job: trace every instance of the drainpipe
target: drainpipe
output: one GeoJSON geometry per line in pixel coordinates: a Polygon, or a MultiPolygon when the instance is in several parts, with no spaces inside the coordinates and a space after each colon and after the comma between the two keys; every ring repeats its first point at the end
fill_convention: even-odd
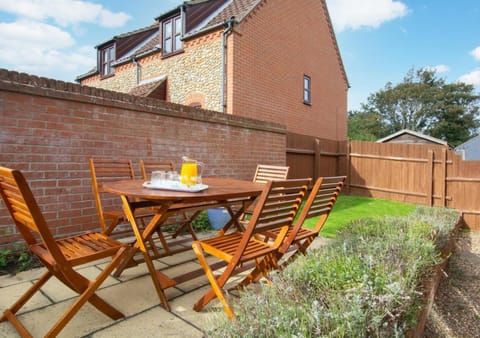
{"type": "Polygon", "coordinates": [[[134,57],[132,58],[132,62],[133,62],[135,66],[136,80],[136,85],[138,85],[140,81],[139,82],[140,78],[140,67],[136,57],[134,57]]]}
{"type": "Polygon", "coordinates": [[[184,4],[180,7],[181,13],[180,11],[182,26],[182,39],[186,31],[186,22],[185,15],[186,5],[184,4]]]}
{"type": "Polygon", "coordinates": [[[221,88],[222,96],[222,112],[225,113],[226,111],[226,86],[227,76],[226,72],[227,72],[226,66],[227,60],[227,39],[228,35],[232,32],[233,26],[235,22],[235,18],[233,17],[226,21],[224,25],[225,25],[225,29],[222,33],[222,90],[221,88]]]}

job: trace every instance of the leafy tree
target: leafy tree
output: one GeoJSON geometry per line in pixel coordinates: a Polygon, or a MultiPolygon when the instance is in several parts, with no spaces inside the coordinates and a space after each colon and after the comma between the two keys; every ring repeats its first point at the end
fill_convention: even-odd
{"type": "Polygon", "coordinates": [[[403,129],[408,129],[445,140],[454,146],[464,142],[476,134],[480,125],[479,114],[479,106],[480,96],[474,93],[474,86],[463,83],[446,83],[444,79],[438,78],[435,72],[425,69],[417,70],[411,69],[404,78],[402,82],[394,86],[390,82],[386,84],[385,88],[369,96],[366,104],[362,104],[361,110],[349,112],[349,139],[368,140],[381,138],[403,129]]]}
{"type": "Polygon", "coordinates": [[[381,121],[379,114],[373,112],[355,111],[348,111],[348,133],[349,139],[367,141],[375,141],[378,139],[378,135],[383,135],[384,133],[383,129],[384,127],[381,121]]]}

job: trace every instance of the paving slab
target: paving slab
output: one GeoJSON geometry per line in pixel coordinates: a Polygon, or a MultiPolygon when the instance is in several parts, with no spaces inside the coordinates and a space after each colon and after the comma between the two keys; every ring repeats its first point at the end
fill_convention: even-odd
{"type": "MultiPolygon", "coordinates": [[[[222,304],[214,298],[201,312],[193,311],[193,305],[211,287],[203,274],[198,277],[164,291],[172,308],[170,313],[162,307],[144,263],[125,270],[120,277],[109,276],[97,293],[124,314],[125,318],[114,321],[89,304],[85,304],[61,332],[59,337],[158,337],[202,337],[209,327],[214,327],[217,318],[224,315],[222,304]]],[[[73,303],[76,295],[53,277],[19,312],[19,318],[35,338],[43,336],[53,324],[73,303]]],[[[38,268],[12,275],[0,276],[0,311],[2,312],[13,304],[27,288],[45,272],[45,268],[38,268]]],[[[155,267],[162,270],[172,277],[201,268],[192,250],[170,256],[154,260],[155,267]]],[[[0,337],[20,337],[8,322],[1,322],[0,327],[0,337]]],[[[103,264],[82,266],[77,269],[90,278],[96,276],[103,264]]],[[[230,292],[228,296],[230,301],[235,302],[238,292],[230,292]]],[[[245,272],[233,278],[237,281],[244,277],[245,272]]],[[[315,244],[322,245],[324,240],[320,240],[315,244]]]]}

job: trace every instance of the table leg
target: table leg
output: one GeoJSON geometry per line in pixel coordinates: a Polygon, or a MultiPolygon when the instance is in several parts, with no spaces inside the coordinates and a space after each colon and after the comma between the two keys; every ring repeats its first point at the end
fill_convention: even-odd
{"type": "Polygon", "coordinates": [[[231,219],[219,232],[221,234],[225,234],[232,225],[234,224],[238,231],[242,231],[244,229],[243,228],[239,221],[238,221],[240,217],[249,206],[254,202],[255,198],[254,198],[247,200],[243,201],[240,208],[235,212],[231,207],[231,205],[226,205],[225,207],[228,212],[229,212],[231,219]]]}
{"type": "Polygon", "coordinates": [[[175,286],[176,282],[155,269],[153,262],[149,254],[145,241],[149,239],[156,230],[168,217],[168,211],[170,204],[166,203],[161,205],[156,209],[156,213],[143,231],[141,232],[136,222],[133,212],[131,204],[126,196],[122,195],[121,197],[123,204],[125,214],[130,222],[136,238],[136,241],[125,261],[128,262],[135,254],[139,249],[142,253],[153,283],[160,300],[166,310],[170,311],[170,307],[168,301],[164,292],[164,288],[175,286]]]}

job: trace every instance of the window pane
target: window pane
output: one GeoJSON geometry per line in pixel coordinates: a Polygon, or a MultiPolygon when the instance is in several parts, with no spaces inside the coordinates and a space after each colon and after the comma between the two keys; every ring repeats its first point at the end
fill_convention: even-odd
{"type": "Polygon", "coordinates": [[[175,34],[181,34],[182,32],[182,22],[180,18],[176,18],[175,21],[175,34]]]}
{"type": "Polygon", "coordinates": [[[164,45],[164,53],[171,53],[172,51],[172,39],[170,38],[166,39],[165,38],[164,45]]]}
{"type": "Polygon", "coordinates": [[[173,22],[169,21],[165,23],[164,28],[164,34],[165,38],[171,37],[172,33],[172,23],[173,22]]]}
{"type": "Polygon", "coordinates": [[[306,76],[304,76],[304,102],[309,103],[311,102],[311,81],[310,77],[306,76]]]}
{"type": "Polygon", "coordinates": [[[183,42],[181,40],[181,36],[179,35],[178,34],[175,38],[175,50],[179,50],[183,48],[183,42]]]}
{"type": "Polygon", "coordinates": [[[102,76],[106,76],[112,74],[113,74],[113,69],[112,65],[115,59],[115,50],[113,46],[109,46],[111,47],[104,48],[101,53],[101,72],[102,76]]]}

